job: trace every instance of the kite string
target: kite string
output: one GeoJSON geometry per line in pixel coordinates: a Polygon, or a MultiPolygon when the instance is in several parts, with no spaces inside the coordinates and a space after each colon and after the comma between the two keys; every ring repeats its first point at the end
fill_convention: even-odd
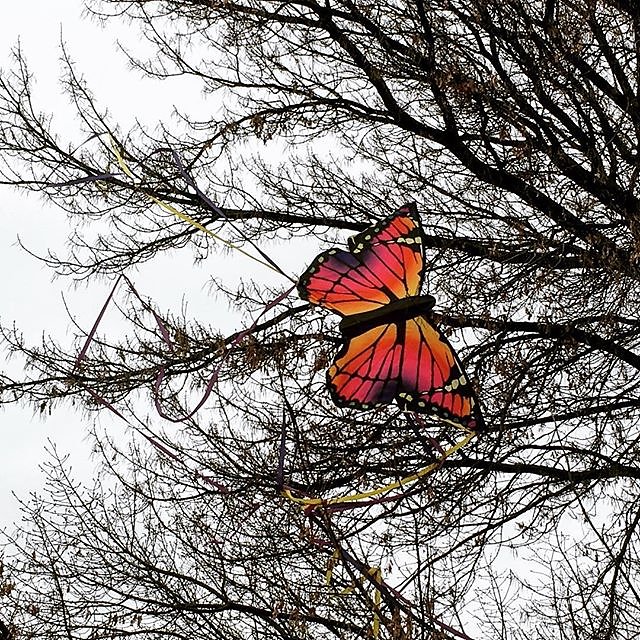
{"type": "Polygon", "coordinates": [[[187,184],[191,186],[200,200],[216,214],[221,217],[249,243],[268,264],[276,271],[295,284],[297,281],[283,271],[271,257],[267,254],[238,228],[222,209],[215,204],[198,186],[194,179],[187,171],[178,153],[173,149],[171,149],[172,155],[180,173],[187,184]]]}
{"type": "MultiPolygon", "coordinates": [[[[282,275],[291,281],[296,282],[293,278],[285,273],[275,262],[250,240],[243,236],[259,253],[264,259],[257,258],[239,246],[227,240],[216,234],[187,214],[179,210],[175,207],[161,200],[141,187],[141,190],[148,198],[166,211],[194,227],[202,231],[217,241],[239,252],[258,263],[282,275]]],[[[186,172],[177,154],[172,150],[173,155],[181,174],[185,179],[196,191],[199,198],[218,215],[229,221],[228,217],[196,186],[195,182],[186,172]]],[[[133,180],[137,179],[122,156],[114,139],[110,136],[111,147],[117,162],[124,173],[133,180]]]]}
{"type": "Polygon", "coordinates": [[[192,218],[187,214],[177,209],[171,205],[159,199],[147,192],[144,192],[148,197],[162,208],[194,227],[204,232],[214,239],[239,252],[258,263],[270,269],[281,273],[279,269],[275,269],[272,265],[252,255],[241,247],[219,236],[197,221],[192,218]]]}

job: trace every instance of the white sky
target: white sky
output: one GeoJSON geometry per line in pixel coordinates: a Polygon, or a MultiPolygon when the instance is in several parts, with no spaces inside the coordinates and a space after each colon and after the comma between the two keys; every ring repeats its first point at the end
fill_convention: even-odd
{"type": "MultiPolygon", "coordinates": [[[[142,79],[129,68],[116,42],[139,44],[139,33],[125,24],[117,30],[112,22],[107,29],[84,16],[82,0],[66,0],[56,3],[46,0],[31,0],[27,3],[13,3],[4,9],[0,29],[0,68],[5,70],[11,66],[10,54],[18,39],[35,81],[34,92],[36,108],[52,114],[63,139],[66,131],[73,133],[74,124],[71,112],[59,86],[61,38],[97,100],[125,130],[137,119],[150,125],[169,120],[175,98],[192,108],[208,109],[195,84],[186,79],[176,79],[173,85],[142,79]]],[[[37,344],[46,331],[70,345],[67,333],[71,326],[63,304],[62,292],[76,319],[86,331],[90,328],[110,289],[108,283],[95,283],[72,290],[64,279],[53,280],[49,271],[17,245],[17,237],[36,254],[45,254],[48,247],[62,254],[70,225],[63,213],[45,204],[36,194],[19,193],[7,187],[0,187],[0,263],[4,276],[0,280],[0,319],[5,325],[15,322],[29,342],[37,344]]],[[[61,409],[42,416],[31,408],[11,406],[0,410],[0,529],[10,525],[18,516],[18,506],[11,492],[23,497],[42,486],[39,466],[44,459],[48,440],[54,442],[61,453],[69,453],[76,476],[86,479],[91,473],[85,418],[61,409]]],[[[185,302],[190,315],[215,326],[226,333],[241,327],[226,308],[216,307],[207,284],[210,277],[253,274],[262,281],[286,284],[265,269],[257,272],[250,261],[235,253],[194,266],[187,251],[153,260],[153,265],[129,274],[142,294],[148,296],[163,308],[178,311],[185,302]],[[167,286],[167,280],[172,280],[176,286],[167,286]]],[[[293,263],[292,274],[304,268],[308,255],[287,247],[276,248],[276,253],[293,263]]],[[[122,427],[103,411],[99,422],[112,433],[122,427]]],[[[8,364],[13,374],[19,377],[15,362],[8,364]]]]}
{"type": "MultiPolygon", "coordinates": [[[[45,207],[37,196],[27,197],[5,187],[0,187],[0,260],[3,276],[0,280],[0,317],[5,325],[14,321],[28,340],[35,341],[55,323],[58,335],[63,334],[67,325],[61,298],[62,280],[52,283],[51,276],[44,267],[17,246],[17,236],[36,251],[63,245],[66,231],[65,217],[45,207]]],[[[56,443],[60,451],[73,451],[72,465],[82,475],[90,472],[87,443],[83,441],[82,425],[76,417],[59,411],[45,420],[28,408],[11,406],[0,411],[0,529],[9,524],[17,517],[17,504],[10,493],[14,491],[21,497],[38,488],[42,480],[37,468],[44,458],[44,449],[49,438],[56,443]]],[[[57,94],[57,65],[60,30],[89,37],[87,24],[81,28],[77,18],[81,10],[77,0],[53,3],[42,0],[31,0],[27,3],[13,3],[3,8],[3,18],[0,22],[0,67],[5,71],[10,64],[10,51],[18,39],[38,78],[37,93],[43,97],[42,104],[55,106],[57,94]]],[[[96,38],[96,42],[103,46],[107,40],[96,38]]]]}

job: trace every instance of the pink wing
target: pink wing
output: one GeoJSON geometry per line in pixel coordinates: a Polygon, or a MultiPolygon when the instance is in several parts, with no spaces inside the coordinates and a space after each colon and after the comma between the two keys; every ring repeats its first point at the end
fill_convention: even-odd
{"type": "Polygon", "coordinates": [[[356,314],[378,309],[395,300],[419,294],[424,266],[422,251],[422,233],[415,206],[411,204],[403,207],[394,214],[376,225],[355,236],[349,240],[350,251],[334,248],[320,254],[301,277],[298,284],[300,297],[344,316],[356,314]]]}

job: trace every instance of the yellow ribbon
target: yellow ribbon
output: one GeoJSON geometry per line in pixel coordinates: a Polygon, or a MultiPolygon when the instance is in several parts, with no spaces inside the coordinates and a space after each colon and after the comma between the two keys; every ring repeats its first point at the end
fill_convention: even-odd
{"type": "Polygon", "coordinates": [[[339,549],[336,549],[329,560],[327,564],[327,569],[325,577],[325,583],[328,587],[332,581],[333,570],[337,563],[340,557],[340,553],[339,549]]]}
{"type": "Polygon", "coordinates": [[[328,506],[339,504],[357,502],[383,494],[411,483],[425,476],[439,467],[443,461],[463,447],[476,435],[476,431],[469,431],[463,439],[444,452],[441,458],[437,461],[412,474],[385,485],[369,491],[331,498],[302,498],[294,496],[289,489],[283,489],[282,495],[293,502],[305,506],[328,506]]]}
{"type": "MultiPolygon", "coordinates": [[[[371,567],[367,570],[367,574],[371,577],[376,586],[374,592],[373,602],[374,614],[372,627],[373,637],[377,639],[379,635],[380,625],[380,617],[381,595],[382,573],[380,567],[371,567]]],[[[341,591],[339,595],[348,595],[354,592],[357,585],[364,585],[365,577],[364,575],[341,591]]],[[[340,553],[336,551],[333,557],[340,553]]]]}
{"type": "MultiPolygon", "coordinates": [[[[289,489],[282,490],[282,495],[295,503],[305,506],[324,506],[361,501],[387,492],[402,487],[423,477],[440,466],[444,460],[466,445],[476,435],[476,431],[467,431],[466,436],[461,440],[444,452],[440,460],[425,467],[417,472],[373,490],[349,495],[326,499],[314,498],[300,498],[293,496],[289,489]]],[[[379,639],[380,625],[380,618],[382,574],[380,567],[370,567],[367,572],[376,585],[373,597],[373,612],[372,635],[375,640],[379,639]]],[[[340,558],[340,552],[337,548],[329,559],[325,576],[325,582],[327,586],[331,583],[334,568],[340,558]]],[[[341,591],[339,595],[347,595],[352,594],[358,584],[363,585],[365,579],[364,575],[341,591]]]]}
{"type": "MultiPolygon", "coordinates": [[[[180,211],[171,205],[157,198],[148,192],[143,190],[146,196],[165,210],[175,216],[207,234],[211,237],[232,249],[238,251],[253,260],[266,267],[279,273],[273,266],[268,263],[257,258],[240,247],[228,241],[214,233],[203,225],[185,213],[180,211]]],[[[131,171],[120,153],[114,140],[110,137],[112,149],[118,164],[124,173],[133,180],[137,179],[131,171]]]]}

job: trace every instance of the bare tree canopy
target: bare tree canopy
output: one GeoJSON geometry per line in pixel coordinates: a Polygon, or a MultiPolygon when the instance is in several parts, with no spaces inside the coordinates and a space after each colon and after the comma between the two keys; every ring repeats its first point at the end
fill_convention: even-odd
{"type": "MultiPolygon", "coordinates": [[[[292,247],[301,238],[318,239],[307,260],[414,200],[422,219],[427,267],[423,293],[437,298],[432,318],[455,345],[481,404],[487,428],[475,440],[443,460],[440,454],[461,438],[454,427],[427,419],[419,421],[393,407],[367,412],[337,408],[330,400],[324,373],[339,344],[336,317],[289,295],[268,309],[249,335],[219,335],[209,318],[194,318],[154,308],[173,344],[170,350],[143,297],[117,292],[130,332],[114,337],[98,331],[80,366],[75,362],[86,335],[71,343],[27,344],[10,325],[2,328],[3,345],[28,364],[24,379],[0,373],[0,402],[41,406],[79,401],[90,412],[115,407],[156,444],[95,439],[105,470],[94,486],[81,486],[54,456],[42,494],[23,506],[29,521],[6,547],[0,599],[15,638],[115,638],[133,635],[197,639],[437,638],[623,640],[640,635],[639,567],[640,479],[640,216],[640,13],[626,0],[423,0],[369,2],[365,0],[91,0],[90,12],[108,25],[130,19],[154,50],[148,58],[137,57],[134,43],[123,43],[135,71],[164,80],[184,75],[199,82],[211,108],[206,120],[183,112],[175,125],[122,131],[94,99],[77,66],[65,55],[65,86],[78,119],[76,139],[62,141],[49,114],[41,114],[22,51],[0,78],[0,182],[38,192],[64,209],[71,223],[69,253],[44,258],[54,271],[75,280],[111,279],[177,249],[201,260],[221,249],[212,233],[248,251],[269,253],[275,240],[292,247]],[[418,472],[433,462],[438,470],[369,505],[302,507],[280,494],[323,498],[362,493],[418,472]],[[213,390],[201,410],[186,418],[208,386],[213,390]],[[167,213],[170,206],[210,232],[167,213]]],[[[232,286],[218,272],[217,294],[254,319],[300,275],[274,273],[273,287],[232,286]]]]}

